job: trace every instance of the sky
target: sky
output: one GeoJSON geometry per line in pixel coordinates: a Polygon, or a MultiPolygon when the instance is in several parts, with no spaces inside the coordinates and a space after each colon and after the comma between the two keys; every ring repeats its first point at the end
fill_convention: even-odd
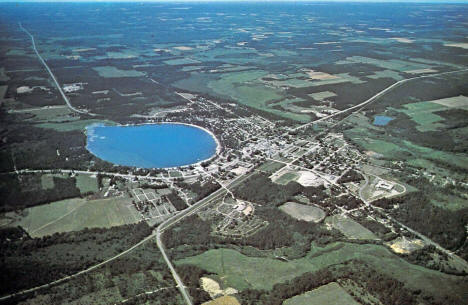
{"type": "Polygon", "coordinates": [[[402,3],[406,2],[427,3],[468,3],[468,0],[0,0],[0,2],[63,2],[134,2],[138,3],[143,2],[172,2],[176,3],[181,2],[243,2],[371,2],[375,3],[394,2],[398,2],[402,3]]]}

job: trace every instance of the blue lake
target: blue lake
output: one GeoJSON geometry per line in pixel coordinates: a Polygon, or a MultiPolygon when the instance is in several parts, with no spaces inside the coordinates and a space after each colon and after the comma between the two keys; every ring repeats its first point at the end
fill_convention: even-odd
{"type": "Polygon", "coordinates": [[[379,126],[383,126],[387,125],[390,121],[394,119],[394,118],[386,116],[375,116],[374,118],[373,125],[379,126]]]}
{"type": "Polygon", "coordinates": [[[191,164],[208,159],[216,153],[217,143],[211,134],[202,129],[196,127],[180,124],[153,124],[151,125],[115,126],[92,125],[87,127],[87,149],[96,156],[104,160],[115,164],[147,168],[158,168],[182,166],[191,164]]]}

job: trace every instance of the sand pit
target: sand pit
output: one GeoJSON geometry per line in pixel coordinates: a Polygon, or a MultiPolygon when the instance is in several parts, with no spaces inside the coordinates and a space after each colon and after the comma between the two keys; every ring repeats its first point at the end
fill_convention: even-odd
{"type": "Polygon", "coordinates": [[[309,171],[300,171],[299,173],[298,171],[299,177],[296,181],[303,186],[307,187],[308,186],[312,186],[316,187],[322,185],[324,182],[322,178],[309,171]]]}
{"type": "Polygon", "coordinates": [[[308,75],[310,79],[315,80],[323,80],[338,79],[339,77],[323,72],[311,70],[304,70],[304,72],[308,75]]]}
{"type": "Polygon", "coordinates": [[[200,278],[201,287],[209,294],[211,298],[214,298],[220,295],[229,295],[234,294],[238,292],[236,289],[229,287],[228,288],[223,290],[220,286],[219,283],[212,279],[207,277],[204,277],[200,278]]]}
{"type": "Polygon", "coordinates": [[[392,250],[393,252],[401,254],[409,254],[414,251],[420,249],[424,247],[424,243],[422,240],[416,239],[410,239],[403,237],[396,239],[389,243],[388,244],[392,250]]]}
{"type": "Polygon", "coordinates": [[[240,305],[239,301],[234,297],[230,296],[223,296],[208,302],[203,303],[203,305],[240,305]]]}

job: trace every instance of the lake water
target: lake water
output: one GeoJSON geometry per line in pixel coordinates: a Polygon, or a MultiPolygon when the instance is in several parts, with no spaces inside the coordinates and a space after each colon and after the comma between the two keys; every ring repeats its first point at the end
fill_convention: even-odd
{"type": "Polygon", "coordinates": [[[115,164],[147,168],[158,168],[182,166],[191,164],[208,159],[216,153],[217,143],[211,134],[202,129],[196,127],[180,124],[154,124],[150,125],[116,126],[92,125],[87,127],[87,149],[99,158],[115,164]]]}
{"type": "Polygon", "coordinates": [[[379,126],[383,126],[387,125],[390,121],[394,119],[394,118],[386,116],[375,116],[374,118],[373,125],[379,126]]]}

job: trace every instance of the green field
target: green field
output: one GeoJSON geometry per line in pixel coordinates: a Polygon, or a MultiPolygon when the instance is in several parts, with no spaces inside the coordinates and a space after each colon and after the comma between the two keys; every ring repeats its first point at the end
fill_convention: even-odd
{"type": "Polygon", "coordinates": [[[20,225],[33,237],[39,237],[59,232],[76,231],[84,228],[103,227],[110,227],[124,224],[135,223],[140,220],[138,213],[131,204],[128,199],[118,198],[101,199],[88,201],[86,199],[76,198],[54,202],[47,204],[25,209],[24,212],[25,216],[14,222],[12,225],[20,225]]]}
{"type": "Polygon", "coordinates": [[[113,66],[99,66],[97,67],[93,67],[92,69],[96,71],[101,77],[110,78],[131,77],[140,77],[146,75],[142,72],[141,72],[134,70],[122,70],[117,68],[113,66]]]}
{"type": "Polygon", "coordinates": [[[269,173],[273,173],[285,166],[283,163],[272,161],[268,161],[266,162],[260,166],[259,167],[257,170],[269,173]]]}
{"type": "Polygon", "coordinates": [[[372,232],[358,223],[351,219],[343,217],[339,215],[337,215],[330,217],[326,218],[325,222],[331,224],[335,228],[342,232],[346,237],[353,239],[379,239],[372,232]]]}
{"type": "Polygon", "coordinates": [[[318,288],[300,295],[291,298],[284,301],[282,305],[320,305],[324,304],[331,305],[359,305],[339,284],[335,282],[331,282],[318,288]]]}
{"type": "Polygon", "coordinates": [[[170,65],[180,65],[195,64],[200,63],[199,61],[191,59],[192,58],[182,58],[180,59],[175,59],[164,61],[165,64],[170,65]]]}
{"type": "Polygon", "coordinates": [[[285,185],[292,181],[294,181],[299,177],[298,174],[297,174],[293,172],[287,172],[283,174],[274,181],[275,183],[285,185]]]}
{"type": "Polygon", "coordinates": [[[95,177],[91,177],[90,175],[83,174],[79,174],[75,176],[76,180],[76,185],[80,190],[81,193],[93,192],[97,192],[98,191],[98,187],[97,180],[95,177]]]}
{"type": "Polygon", "coordinates": [[[322,248],[316,247],[304,257],[286,262],[271,258],[249,257],[231,249],[213,249],[196,256],[186,258],[175,261],[175,265],[186,264],[193,264],[217,275],[224,279],[224,284],[239,290],[250,288],[257,289],[271,289],[274,284],[284,282],[309,271],[313,272],[328,266],[354,259],[364,260],[374,268],[405,283],[411,289],[429,290],[433,293],[451,294],[456,293],[463,294],[465,290],[464,285],[460,282],[458,277],[410,264],[394,254],[384,246],[368,244],[340,243],[334,243],[322,248]]]}
{"type": "Polygon", "coordinates": [[[434,131],[447,126],[441,122],[446,120],[442,117],[434,113],[439,111],[448,110],[449,108],[436,103],[426,102],[418,102],[402,105],[406,108],[398,111],[400,111],[411,117],[411,120],[418,124],[417,129],[422,132],[427,131],[434,131]]]}
{"type": "Polygon", "coordinates": [[[107,120],[86,119],[88,120],[80,120],[71,122],[55,123],[42,123],[37,125],[38,127],[45,128],[53,129],[59,131],[83,130],[89,125],[98,123],[100,124],[113,125],[117,124],[111,121],[107,120]]]}
{"type": "Polygon", "coordinates": [[[54,183],[53,179],[54,175],[46,174],[45,174],[41,176],[41,185],[43,189],[53,189],[55,184],[54,183]]]}
{"type": "Polygon", "coordinates": [[[300,204],[295,202],[288,202],[279,207],[282,211],[295,218],[300,220],[318,222],[322,220],[327,214],[321,209],[317,207],[313,206],[300,204]]]}

